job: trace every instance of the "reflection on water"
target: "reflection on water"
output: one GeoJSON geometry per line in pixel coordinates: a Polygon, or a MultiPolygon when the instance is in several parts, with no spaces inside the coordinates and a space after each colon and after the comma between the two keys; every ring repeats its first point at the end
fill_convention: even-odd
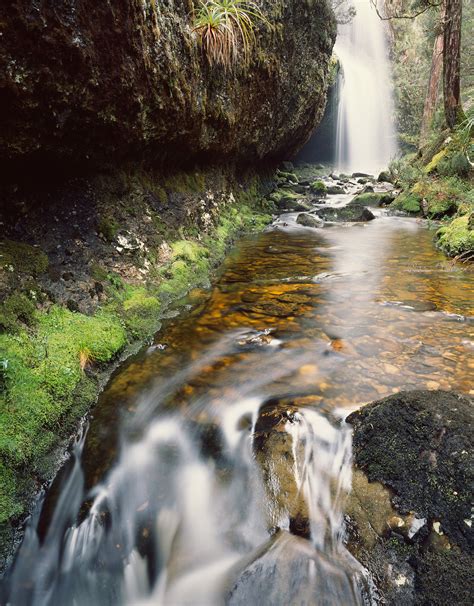
{"type": "Polygon", "coordinates": [[[292,599],[312,602],[316,578],[328,604],[363,604],[369,594],[363,572],[341,544],[340,493],[350,486],[350,436],[336,418],[336,411],[409,388],[450,389],[472,394],[474,374],[473,345],[474,274],[466,267],[455,266],[433,248],[432,235],[421,222],[381,215],[369,224],[331,226],[321,230],[298,228],[290,215],[262,235],[244,238],[228,257],[213,291],[191,292],[188,312],[170,320],[153,345],[134,358],[113,378],[95,410],[84,446],[79,441],[75,463],[68,469],[66,486],[58,481],[45,506],[39,522],[39,539],[32,523],[9,582],[11,604],[193,604],[244,603],[288,603],[288,593],[275,591],[271,601],[258,577],[273,585],[275,565],[300,588],[292,599]],[[285,552],[301,563],[297,578],[284,556],[285,552]]]}

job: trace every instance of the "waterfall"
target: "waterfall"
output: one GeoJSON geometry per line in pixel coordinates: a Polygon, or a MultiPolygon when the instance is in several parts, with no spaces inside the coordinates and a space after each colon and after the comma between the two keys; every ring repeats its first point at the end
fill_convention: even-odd
{"type": "Polygon", "coordinates": [[[340,83],[340,101],[337,123],[336,159],[338,170],[346,172],[363,171],[375,174],[386,167],[397,151],[396,138],[393,117],[393,101],[385,24],[379,17],[369,0],[353,0],[357,13],[350,23],[340,26],[335,47],[335,52],[341,62],[340,83]]]}

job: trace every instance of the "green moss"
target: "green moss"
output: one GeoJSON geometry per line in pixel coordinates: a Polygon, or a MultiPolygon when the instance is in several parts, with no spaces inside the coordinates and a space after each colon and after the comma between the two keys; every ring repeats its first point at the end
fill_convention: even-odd
{"type": "Polygon", "coordinates": [[[317,180],[312,183],[311,182],[310,188],[311,192],[315,194],[322,194],[326,193],[327,189],[327,188],[323,181],[317,180]]]}
{"type": "Polygon", "coordinates": [[[101,265],[95,262],[91,264],[90,269],[91,276],[96,280],[101,282],[107,280],[108,274],[107,270],[101,265]]]}
{"type": "Polygon", "coordinates": [[[447,158],[445,158],[439,163],[437,171],[441,176],[452,176],[467,177],[471,171],[472,168],[465,154],[461,151],[457,151],[447,158]]]}
{"type": "Polygon", "coordinates": [[[430,174],[436,170],[437,170],[439,163],[444,159],[448,152],[448,148],[444,148],[434,155],[429,163],[423,169],[426,174],[430,174]]]}
{"type": "Polygon", "coordinates": [[[116,220],[112,217],[102,217],[99,222],[98,226],[98,230],[108,242],[112,242],[117,234],[120,228],[120,226],[116,220]]]}
{"type": "Polygon", "coordinates": [[[127,297],[123,303],[123,317],[128,332],[131,338],[136,339],[142,339],[159,329],[159,323],[161,306],[160,302],[155,296],[151,296],[149,292],[144,288],[129,288],[127,291],[127,297]]]}
{"type": "Polygon", "coordinates": [[[181,240],[174,242],[171,246],[173,259],[183,259],[186,261],[197,262],[203,257],[207,257],[209,254],[207,250],[199,243],[188,240],[181,240]]]}
{"type": "Polygon", "coordinates": [[[281,180],[291,182],[297,184],[298,182],[298,178],[296,174],[291,172],[287,172],[279,170],[277,173],[278,176],[281,180]]]}
{"type": "Polygon", "coordinates": [[[419,196],[413,193],[408,193],[402,192],[395,200],[392,207],[405,212],[410,213],[417,213],[421,212],[420,200],[419,196]]]}
{"type": "Polygon", "coordinates": [[[12,267],[16,272],[31,274],[35,276],[40,275],[46,271],[48,267],[48,257],[40,248],[24,243],[17,242],[10,240],[5,240],[0,242],[0,266],[5,267],[12,267]]]}
{"type": "Polygon", "coordinates": [[[49,443],[48,429],[52,429],[71,405],[73,392],[83,376],[82,366],[89,362],[107,362],[126,344],[125,330],[117,318],[102,311],[91,317],[71,312],[66,309],[55,306],[46,314],[37,314],[39,327],[33,332],[22,331],[16,335],[0,335],[0,349],[6,364],[4,374],[4,389],[0,411],[0,458],[16,464],[25,463],[44,452],[49,443]]]}
{"type": "Polygon", "coordinates": [[[23,294],[16,292],[5,299],[5,300],[0,306],[0,328],[6,331],[15,332],[21,328],[21,322],[29,326],[33,326],[35,322],[35,305],[23,294]]]}
{"type": "Polygon", "coordinates": [[[437,233],[437,238],[440,248],[450,256],[455,256],[469,252],[474,252],[474,231],[469,228],[469,214],[456,218],[448,225],[440,228],[437,233]]]}
{"type": "Polygon", "coordinates": [[[161,204],[165,204],[167,202],[168,198],[166,191],[163,187],[159,186],[154,187],[154,191],[158,199],[161,204]]]}
{"type": "MultiPolygon", "coordinates": [[[[178,298],[195,286],[208,282],[211,270],[222,258],[230,242],[240,231],[263,227],[272,217],[259,210],[258,196],[259,184],[257,180],[249,180],[248,184],[220,210],[215,230],[199,240],[194,225],[183,226],[179,240],[170,243],[172,255],[166,268],[152,268],[149,286],[128,285],[120,275],[109,272],[99,263],[91,264],[91,276],[106,284],[107,305],[91,317],[53,305],[49,312],[32,310],[30,305],[21,297],[13,307],[21,311],[23,324],[15,327],[15,333],[0,333],[0,517],[0,521],[21,513],[29,490],[19,489],[23,477],[32,479],[32,469],[43,478],[54,472],[51,453],[63,431],[73,431],[77,418],[85,412],[97,393],[97,385],[84,370],[94,363],[107,363],[130,342],[143,339],[157,331],[163,307],[169,300],[178,298]]],[[[166,239],[169,243],[175,231],[167,226],[166,239]]],[[[194,186],[201,187],[205,181],[193,178],[194,186]]]]}
{"type": "Polygon", "coordinates": [[[381,202],[385,195],[386,194],[366,192],[368,193],[358,194],[351,202],[353,204],[357,204],[365,206],[378,206],[381,202]]]}
{"type": "Polygon", "coordinates": [[[16,487],[15,474],[0,461],[0,524],[5,522],[10,518],[21,513],[22,512],[22,508],[16,496],[16,487]]]}

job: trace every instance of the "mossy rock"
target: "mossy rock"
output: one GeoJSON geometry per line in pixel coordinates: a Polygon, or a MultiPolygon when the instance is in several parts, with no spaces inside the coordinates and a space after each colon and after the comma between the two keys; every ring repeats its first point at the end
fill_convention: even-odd
{"type": "Polygon", "coordinates": [[[334,185],[330,185],[332,186],[328,186],[326,190],[327,194],[331,195],[335,195],[344,194],[345,192],[344,188],[343,188],[340,186],[334,185]]]}
{"type": "Polygon", "coordinates": [[[49,263],[47,255],[39,248],[26,243],[9,240],[0,241],[0,266],[5,267],[11,267],[17,272],[31,275],[38,276],[46,272],[49,263]]]}
{"type": "Polygon", "coordinates": [[[473,402],[470,398],[453,393],[440,391],[412,391],[393,395],[368,405],[351,414],[346,420],[354,427],[353,447],[356,479],[362,471],[367,475],[370,488],[379,483],[386,489],[386,495],[381,502],[385,509],[381,512],[384,519],[383,527],[377,529],[372,521],[372,505],[378,511],[381,506],[369,498],[365,503],[369,516],[370,530],[378,530],[370,545],[360,546],[362,538],[358,533],[358,522],[350,531],[351,549],[368,569],[388,604],[407,604],[429,606],[443,606],[456,595],[455,604],[470,604],[469,590],[463,588],[472,586],[473,576],[472,531],[469,523],[471,512],[471,485],[473,477],[473,437],[470,429],[473,417],[473,402]],[[390,514],[390,506],[395,508],[394,514],[390,514]],[[416,520],[417,524],[414,531],[412,525],[416,520]]]}
{"type": "Polygon", "coordinates": [[[109,242],[113,242],[117,234],[120,229],[119,223],[112,217],[102,217],[99,222],[97,228],[99,233],[109,242]]]}
{"type": "Polygon", "coordinates": [[[380,206],[384,206],[390,204],[394,198],[392,194],[367,192],[358,195],[351,200],[351,204],[356,205],[377,207],[380,206]]]}
{"type": "Polygon", "coordinates": [[[420,197],[416,194],[412,192],[402,192],[395,200],[392,204],[391,207],[412,214],[417,214],[421,212],[421,201],[420,197]]]}
{"type": "Polygon", "coordinates": [[[440,199],[433,198],[435,199],[430,199],[426,213],[428,217],[434,219],[438,219],[444,217],[451,216],[456,213],[457,208],[457,204],[455,200],[446,198],[438,198],[440,199]]]}
{"type": "Polygon", "coordinates": [[[312,182],[310,186],[310,191],[314,194],[320,195],[328,193],[327,192],[327,187],[324,182],[320,180],[315,180],[317,181],[312,182]]]}
{"type": "Polygon", "coordinates": [[[137,338],[142,339],[159,328],[160,321],[161,302],[155,297],[150,295],[146,289],[136,288],[131,294],[123,303],[123,316],[127,330],[132,338],[137,338]]]}
{"type": "Polygon", "coordinates": [[[21,329],[22,324],[32,327],[36,323],[35,314],[35,304],[24,294],[16,292],[9,296],[5,300],[0,306],[0,329],[13,333],[21,329]]]}
{"type": "Polygon", "coordinates": [[[296,184],[298,183],[298,179],[297,175],[293,172],[290,172],[278,171],[278,176],[281,180],[292,183],[296,184]]]}
{"type": "Polygon", "coordinates": [[[470,529],[463,520],[470,518],[470,486],[472,470],[474,440],[469,428],[474,416],[473,402],[464,396],[442,391],[414,391],[394,395],[366,406],[349,416],[348,421],[354,426],[354,453],[356,465],[366,473],[370,481],[377,481],[393,489],[397,495],[396,502],[402,513],[415,512],[421,517],[440,520],[444,530],[459,546],[468,548],[470,529]]]}
{"type": "Polygon", "coordinates": [[[447,225],[442,227],[438,230],[436,235],[438,244],[443,251],[450,256],[455,256],[468,253],[474,253],[474,232],[470,226],[470,215],[465,215],[454,219],[447,225]]]}

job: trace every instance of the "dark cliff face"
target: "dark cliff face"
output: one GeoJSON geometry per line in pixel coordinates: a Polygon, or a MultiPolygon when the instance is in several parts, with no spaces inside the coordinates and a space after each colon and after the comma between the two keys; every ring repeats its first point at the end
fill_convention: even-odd
{"type": "Polygon", "coordinates": [[[289,155],[300,147],[320,120],[324,108],[328,77],[328,64],[335,37],[335,20],[326,0],[262,0],[260,4],[274,29],[261,26],[258,35],[259,43],[249,68],[226,73],[219,67],[208,67],[192,28],[193,0],[13,0],[0,13],[0,160],[22,164],[43,158],[61,159],[95,166],[125,158],[147,157],[154,161],[232,160],[250,163],[259,159],[289,155]]]}

